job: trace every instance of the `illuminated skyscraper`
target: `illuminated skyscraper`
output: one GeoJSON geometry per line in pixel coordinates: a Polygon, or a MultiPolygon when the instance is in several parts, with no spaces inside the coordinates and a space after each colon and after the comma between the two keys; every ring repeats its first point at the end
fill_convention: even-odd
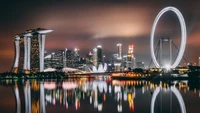
{"type": "Polygon", "coordinates": [[[14,65],[13,72],[17,73],[18,72],[22,72],[24,67],[23,68],[24,62],[24,38],[22,38],[19,36],[18,35],[15,39],[15,64],[14,65]],[[22,63],[19,63],[20,62],[22,63]]]}
{"type": "Polygon", "coordinates": [[[80,58],[79,54],[79,50],[80,49],[76,48],[74,50],[74,61],[75,67],[76,69],[79,65],[80,58]]]}
{"type": "Polygon", "coordinates": [[[132,64],[133,66],[132,60],[133,62],[133,56],[130,54],[128,54],[127,57],[127,67],[132,69],[133,68],[132,64]]]}
{"type": "Polygon", "coordinates": [[[130,46],[129,44],[128,50],[128,54],[133,54],[134,52],[134,45],[132,43],[130,46]]]}
{"type": "Polygon", "coordinates": [[[132,68],[131,69],[135,68],[135,63],[134,50],[134,45],[132,44],[130,45],[129,45],[128,49],[127,62],[126,63],[128,68],[132,68]]]}
{"type": "Polygon", "coordinates": [[[74,61],[73,52],[71,50],[67,50],[66,53],[66,67],[74,67],[74,61]]]}
{"type": "Polygon", "coordinates": [[[97,53],[98,63],[102,63],[103,61],[102,46],[100,45],[98,45],[97,48],[97,53]]]}
{"type": "Polygon", "coordinates": [[[98,59],[97,52],[97,48],[94,48],[93,51],[93,65],[96,66],[97,66],[98,59]]]}
{"type": "Polygon", "coordinates": [[[66,62],[67,64],[66,59],[66,53],[68,49],[66,48],[65,47],[63,58],[63,66],[65,69],[66,66],[66,62]]]}
{"type": "MultiPolygon", "coordinates": [[[[59,50],[58,54],[59,62],[59,67],[63,68],[64,66],[64,55],[65,57],[64,52],[65,54],[64,50],[59,50]]],[[[58,63],[58,62],[57,61],[57,63],[58,63]]]]}
{"type": "Polygon", "coordinates": [[[112,63],[114,67],[113,68],[114,71],[120,71],[121,69],[121,65],[122,59],[119,59],[119,55],[117,54],[113,54],[112,57],[112,63]]]}
{"type": "Polygon", "coordinates": [[[79,61],[79,56],[80,58],[79,54],[79,50],[80,49],[76,48],[75,47],[74,52],[75,61],[79,61]]]}
{"type": "Polygon", "coordinates": [[[30,36],[32,36],[32,34],[28,32],[21,34],[16,36],[15,39],[15,60],[14,65],[12,69],[12,72],[16,73],[20,72],[24,72],[29,69],[30,71],[30,36]]]}
{"type": "Polygon", "coordinates": [[[86,56],[86,64],[92,64],[93,62],[93,53],[90,51],[89,51],[86,56]]]}
{"type": "Polygon", "coordinates": [[[45,63],[49,63],[48,65],[50,66],[48,67],[47,68],[51,67],[49,68],[56,68],[61,67],[60,62],[60,55],[53,52],[52,54],[51,52],[51,56],[48,62],[47,61],[47,59],[45,59],[45,63]]]}
{"type": "MultiPolygon", "coordinates": [[[[42,62],[43,57],[41,60],[40,60],[41,56],[40,53],[42,52],[38,52],[42,49],[40,49],[41,47],[40,43],[41,44],[40,34],[36,32],[34,33],[33,34],[33,35],[31,39],[31,49],[30,47],[31,51],[31,61],[30,59],[31,63],[30,61],[31,68],[31,72],[40,72],[40,66],[43,64],[41,63],[40,65],[40,61],[42,62]]],[[[41,66],[41,70],[42,72],[42,68],[41,66]]]]}
{"type": "Polygon", "coordinates": [[[46,33],[52,32],[52,30],[51,30],[39,28],[37,29],[31,29],[26,31],[26,32],[16,36],[15,39],[15,61],[12,70],[12,72],[18,73],[25,72],[32,72],[34,73],[39,72],[43,72],[44,68],[44,53],[45,43],[46,33]]]}
{"type": "Polygon", "coordinates": [[[120,44],[117,44],[118,54],[118,59],[122,59],[122,44],[118,43],[120,44]]]}

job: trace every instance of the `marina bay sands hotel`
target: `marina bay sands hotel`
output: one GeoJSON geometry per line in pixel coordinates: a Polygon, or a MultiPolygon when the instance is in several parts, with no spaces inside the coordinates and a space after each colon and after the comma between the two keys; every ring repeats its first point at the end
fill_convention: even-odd
{"type": "Polygon", "coordinates": [[[45,42],[46,34],[52,32],[53,30],[46,29],[40,28],[36,28],[38,29],[34,29],[26,30],[26,32],[15,36],[14,42],[15,48],[15,60],[11,71],[15,73],[30,73],[43,72],[44,68],[44,56],[45,42]]]}

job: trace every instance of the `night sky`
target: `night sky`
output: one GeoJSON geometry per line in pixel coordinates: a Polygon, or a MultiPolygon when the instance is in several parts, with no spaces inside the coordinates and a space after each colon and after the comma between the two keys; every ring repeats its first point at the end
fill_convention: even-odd
{"type": "MultiPolygon", "coordinates": [[[[76,47],[80,48],[80,53],[83,58],[87,52],[91,50],[99,44],[103,46],[103,53],[108,57],[117,52],[116,43],[122,43],[124,55],[128,52],[128,44],[135,44],[134,53],[137,61],[144,61],[147,66],[151,59],[149,49],[150,41],[149,43],[151,28],[155,18],[159,11],[168,6],[173,6],[179,9],[182,13],[185,19],[187,28],[187,44],[184,56],[190,62],[197,62],[200,55],[199,49],[200,49],[200,24],[200,1],[196,0],[140,0],[139,2],[135,2],[135,0],[62,0],[33,0],[35,1],[28,0],[17,0],[13,1],[9,0],[1,0],[0,7],[0,35],[1,39],[0,44],[0,72],[9,71],[13,65],[14,59],[14,45],[13,40],[16,34],[19,34],[28,29],[41,27],[42,28],[46,28],[54,30],[52,33],[47,34],[46,43],[46,49],[48,53],[57,52],[58,50],[67,48],[72,49],[76,47]]],[[[155,41],[155,45],[159,38],[171,38],[179,48],[180,42],[180,25],[177,16],[172,12],[167,12],[160,20],[157,26],[155,41]]],[[[164,51],[168,51],[167,44],[165,44],[165,48],[164,51]]],[[[174,48],[174,58],[177,53],[174,48]]]]}

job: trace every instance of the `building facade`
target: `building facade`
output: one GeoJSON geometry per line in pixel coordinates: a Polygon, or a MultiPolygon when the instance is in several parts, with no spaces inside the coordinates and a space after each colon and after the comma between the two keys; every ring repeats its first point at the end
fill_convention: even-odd
{"type": "Polygon", "coordinates": [[[129,68],[134,69],[135,67],[135,63],[134,50],[134,46],[132,43],[130,46],[129,44],[128,51],[126,65],[126,67],[129,68]]]}
{"type": "Polygon", "coordinates": [[[75,48],[74,51],[74,67],[79,67],[80,59],[79,51],[81,51],[77,48],[75,48]]]}
{"type": "Polygon", "coordinates": [[[90,50],[86,55],[86,64],[89,65],[93,64],[93,54],[90,50]]]}
{"type": "Polygon", "coordinates": [[[98,65],[98,59],[97,52],[97,48],[94,48],[93,51],[93,65],[96,66],[98,65]]]}
{"type": "Polygon", "coordinates": [[[15,43],[15,60],[11,71],[15,73],[30,73],[30,72],[34,73],[39,72],[43,72],[44,68],[44,56],[45,42],[46,34],[50,32],[52,32],[52,30],[45,29],[41,28],[36,28],[38,29],[34,29],[26,30],[26,32],[16,36],[14,41],[15,43]]]}
{"type": "Polygon", "coordinates": [[[98,64],[99,64],[103,62],[103,56],[102,51],[102,47],[103,46],[99,45],[97,47],[97,56],[98,62],[97,60],[98,64]]]}
{"type": "Polygon", "coordinates": [[[122,59],[122,44],[118,43],[120,44],[117,44],[118,55],[118,59],[122,59]]]}

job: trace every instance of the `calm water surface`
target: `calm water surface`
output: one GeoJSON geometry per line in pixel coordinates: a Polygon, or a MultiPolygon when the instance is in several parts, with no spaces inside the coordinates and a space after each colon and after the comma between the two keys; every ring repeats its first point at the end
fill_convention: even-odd
{"type": "Polygon", "coordinates": [[[80,79],[54,80],[20,80],[22,81],[3,80],[1,81],[0,90],[0,113],[76,113],[100,113],[98,112],[107,113],[119,113],[117,112],[126,113],[200,113],[200,84],[199,80],[169,81],[148,81],[142,80],[138,81],[130,80],[116,80],[97,78],[99,79],[78,78],[80,79]]]}

